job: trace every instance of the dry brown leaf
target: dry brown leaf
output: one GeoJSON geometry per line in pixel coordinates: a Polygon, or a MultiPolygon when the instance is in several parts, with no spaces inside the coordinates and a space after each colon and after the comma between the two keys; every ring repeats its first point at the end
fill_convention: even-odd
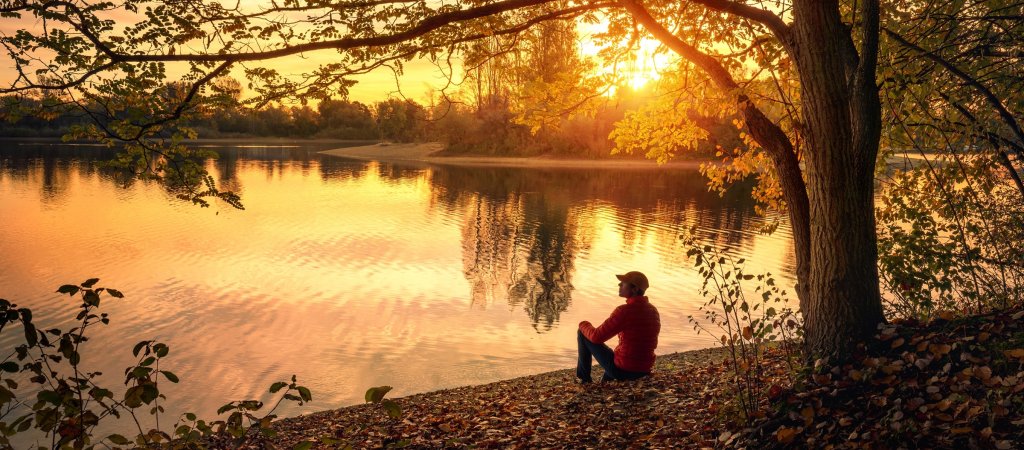
{"type": "Polygon", "coordinates": [[[947,354],[951,351],[952,347],[947,344],[932,344],[927,347],[931,353],[937,357],[943,356],[947,354]]]}
{"type": "Polygon", "coordinates": [[[801,410],[801,415],[803,418],[806,426],[810,426],[815,416],[815,412],[813,407],[807,406],[801,410]]]}
{"type": "Polygon", "coordinates": [[[1006,356],[1010,358],[1020,359],[1024,360],[1024,348],[1017,348],[1019,349],[1004,350],[1003,353],[1006,356]]]}
{"type": "Polygon", "coordinates": [[[792,442],[797,433],[797,429],[785,427],[780,427],[776,432],[776,438],[778,442],[783,443],[788,443],[792,442]]]}
{"type": "Polygon", "coordinates": [[[975,367],[973,373],[975,377],[984,382],[989,380],[992,376],[992,369],[987,366],[982,366],[980,367],[975,367]]]}

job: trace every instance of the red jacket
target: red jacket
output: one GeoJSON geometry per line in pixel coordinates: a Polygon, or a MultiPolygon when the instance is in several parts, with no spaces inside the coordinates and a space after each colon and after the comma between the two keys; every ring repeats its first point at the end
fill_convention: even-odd
{"type": "Polygon", "coordinates": [[[609,318],[596,328],[588,321],[580,322],[579,329],[588,340],[595,343],[603,343],[618,334],[619,342],[614,351],[614,364],[620,369],[632,372],[650,372],[655,360],[654,350],[656,349],[660,330],[660,317],[656,308],[651,304],[646,296],[629,297],[625,303],[614,310],[609,318]]]}

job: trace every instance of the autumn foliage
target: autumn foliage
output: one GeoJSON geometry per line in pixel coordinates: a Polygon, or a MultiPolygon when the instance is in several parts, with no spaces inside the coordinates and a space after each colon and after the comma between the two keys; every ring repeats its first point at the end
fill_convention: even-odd
{"type": "Polygon", "coordinates": [[[952,313],[944,313],[928,324],[910,321],[883,326],[874,341],[859,346],[851,362],[837,367],[819,360],[804,382],[778,394],[773,406],[777,411],[737,436],[729,436],[725,441],[737,447],[785,447],[798,446],[854,448],[895,448],[911,446],[919,448],[1012,448],[1024,439],[1024,327],[1021,323],[1024,311],[1019,309],[953,320],[952,313]]]}

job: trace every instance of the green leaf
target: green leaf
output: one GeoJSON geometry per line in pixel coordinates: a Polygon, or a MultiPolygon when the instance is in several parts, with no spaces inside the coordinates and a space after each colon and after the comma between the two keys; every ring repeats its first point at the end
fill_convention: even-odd
{"type": "Polygon", "coordinates": [[[136,367],[131,370],[130,375],[131,378],[139,379],[143,379],[149,376],[153,369],[146,367],[136,367]]]}
{"type": "Polygon", "coordinates": [[[88,306],[98,307],[100,303],[100,298],[98,294],[94,291],[89,290],[85,292],[83,296],[83,300],[88,306]]]}
{"type": "Polygon", "coordinates": [[[59,287],[57,292],[63,294],[67,294],[71,296],[75,295],[80,289],[78,286],[72,285],[63,285],[59,287]]]}
{"type": "Polygon", "coordinates": [[[128,389],[125,393],[123,403],[130,408],[136,408],[140,407],[143,403],[142,398],[142,386],[133,386],[128,389]]]}
{"type": "Polygon", "coordinates": [[[142,390],[141,397],[142,401],[148,404],[155,400],[159,395],[159,389],[155,385],[147,383],[142,385],[142,390]]]}
{"type": "Polygon", "coordinates": [[[235,406],[234,402],[223,405],[217,411],[218,415],[222,414],[235,408],[235,406]]]}
{"type": "Polygon", "coordinates": [[[127,438],[119,434],[112,434],[107,437],[107,439],[116,445],[129,445],[132,443],[127,438]]]}
{"type": "Polygon", "coordinates": [[[29,322],[25,322],[23,327],[25,336],[26,343],[31,347],[35,346],[38,342],[38,337],[35,326],[29,322]]]}
{"type": "Polygon", "coordinates": [[[391,386],[381,386],[377,387],[372,387],[367,390],[365,394],[365,399],[367,403],[379,403],[384,397],[392,388],[391,386]]]}
{"type": "Polygon", "coordinates": [[[114,289],[108,288],[106,288],[106,290],[110,296],[117,298],[122,298],[125,296],[119,291],[114,289]]]}
{"type": "Polygon", "coordinates": [[[395,402],[391,400],[382,400],[381,404],[387,412],[389,416],[393,419],[398,419],[401,415],[401,407],[395,402]]]}
{"type": "Polygon", "coordinates": [[[62,398],[57,392],[49,390],[41,390],[37,395],[37,400],[41,401],[55,405],[60,405],[62,402],[62,398]]]}
{"type": "Polygon", "coordinates": [[[82,287],[86,288],[90,288],[98,282],[100,280],[97,278],[90,278],[81,284],[82,287]]]}
{"type": "Polygon", "coordinates": [[[13,393],[4,386],[0,386],[0,406],[7,405],[10,401],[15,399],[14,393],[13,393]]]}
{"type": "Polygon", "coordinates": [[[0,406],[5,405],[15,398],[14,394],[4,386],[0,386],[0,406]]]}
{"type": "Polygon", "coordinates": [[[148,345],[150,341],[141,341],[134,346],[133,351],[133,356],[137,357],[141,350],[148,345]]]}
{"type": "Polygon", "coordinates": [[[93,387],[89,392],[90,396],[94,399],[101,402],[103,398],[113,398],[113,395],[111,391],[97,387],[93,387]]]}
{"type": "Polygon", "coordinates": [[[310,441],[303,441],[296,444],[296,445],[292,447],[292,450],[307,450],[311,449],[314,443],[310,441]]]}
{"type": "Polygon", "coordinates": [[[298,390],[301,397],[304,401],[311,401],[312,397],[311,392],[308,388],[301,386],[300,386],[296,388],[298,390]]]}
{"type": "Polygon", "coordinates": [[[239,402],[239,407],[244,410],[249,411],[254,411],[258,410],[264,406],[262,402],[255,400],[246,400],[239,402]]]}
{"type": "Polygon", "coordinates": [[[287,386],[287,382],[276,382],[270,387],[269,392],[271,393],[275,393],[279,391],[286,386],[287,386]]]}
{"type": "Polygon", "coordinates": [[[164,375],[165,378],[169,381],[173,383],[177,383],[179,382],[179,378],[173,373],[169,371],[160,371],[160,373],[164,375]]]}
{"type": "Polygon", "coordinates": [[[186,420],[193,421],[195,421],[197,417],[194,413],[188,412],[190,413],[185,413],[185,416],[186,420]]]}
{"type": "Polygon", "coordinates": [[[20,432],[24,432],[31,428],[33,420],[31,417],[25,417],[25,420],[18,425],[18,427],[17,431],[20,432]]]}
{"type": "Polygon", "coordinates": [[[18,363],[14,361],[8,361],[0,364],[0,371],[11,372],[9,373],[14,373],[18,371],[19,367],[18,363]]]}

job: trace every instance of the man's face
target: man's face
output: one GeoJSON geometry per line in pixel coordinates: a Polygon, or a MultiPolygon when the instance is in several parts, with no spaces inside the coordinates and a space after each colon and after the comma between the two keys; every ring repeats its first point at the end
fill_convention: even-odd
{"type": "Polygon", "coordinates": [[[632,284],[625,282],[619,282],[619,296],[622,297],[627,298],[631,296],[634,288],[632,284]]]}

